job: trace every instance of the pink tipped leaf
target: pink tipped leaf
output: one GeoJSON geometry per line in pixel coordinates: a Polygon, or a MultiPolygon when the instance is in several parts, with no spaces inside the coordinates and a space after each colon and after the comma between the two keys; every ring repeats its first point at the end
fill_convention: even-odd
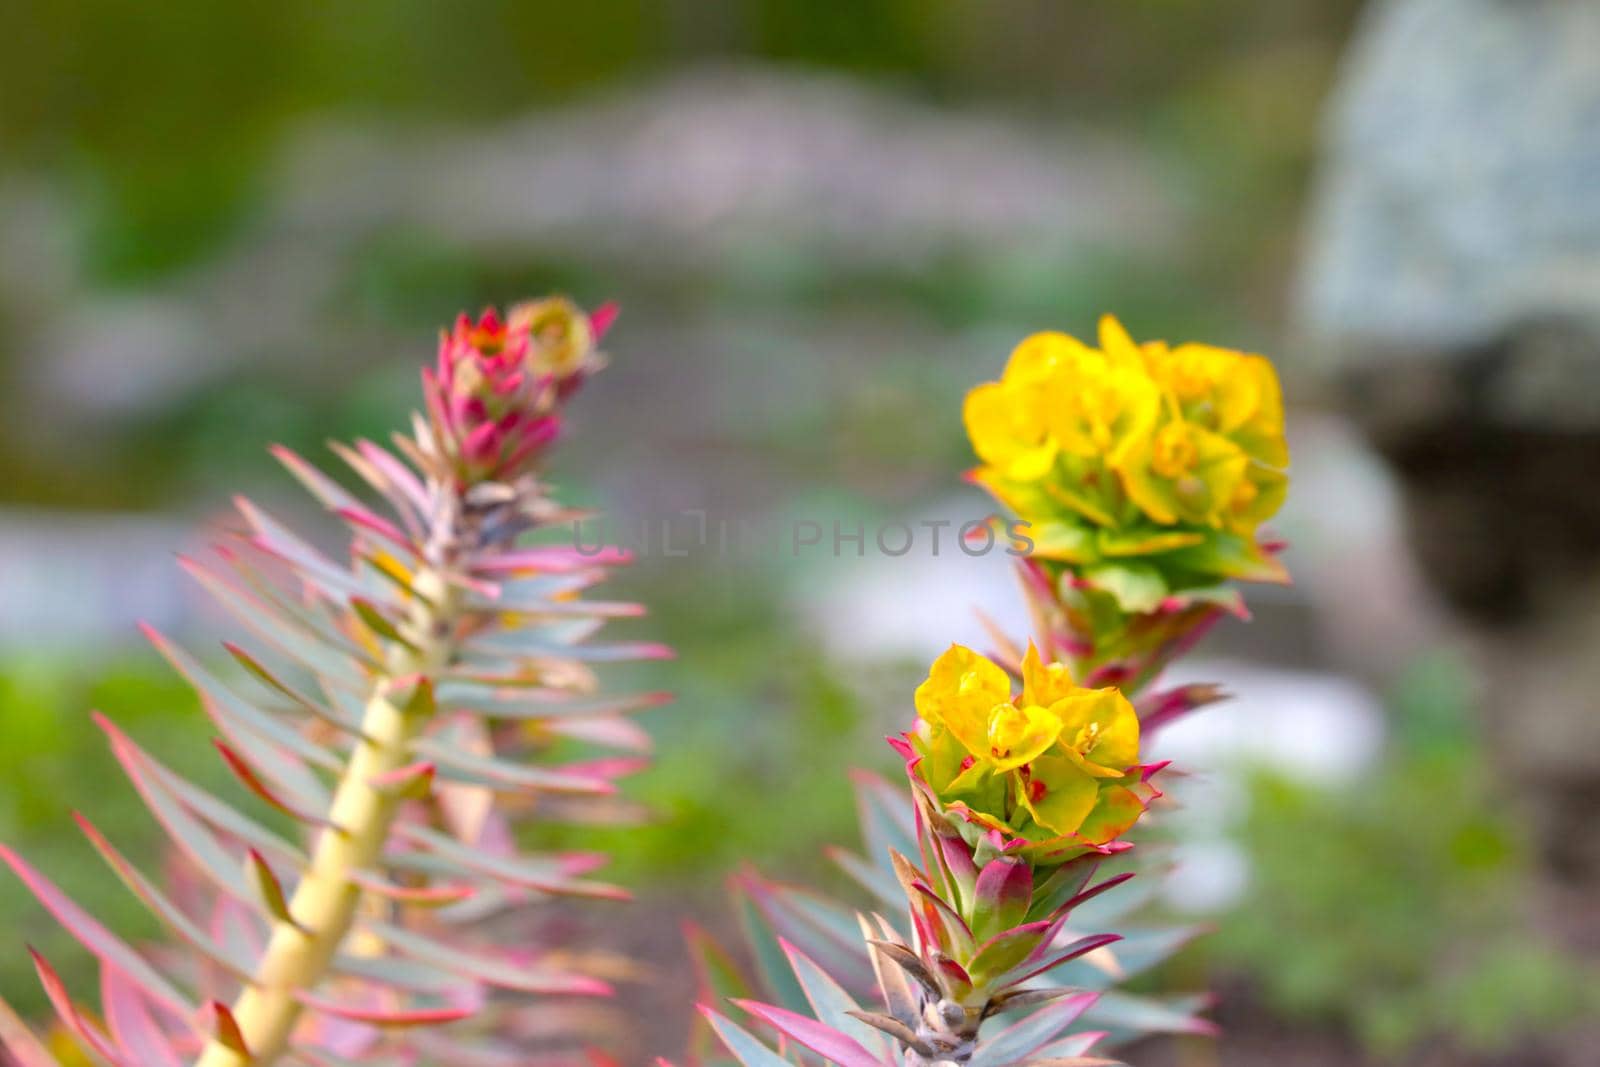
{"type": "MultiPolygon", "coordinates": [[[[426,509],[399,487],[375,465],[357,451],[341,442],[329,442],[330,450],[340,457],[367,485],[380,494],[393,510],[412,537],[420,541],[423,536],[421,515],[426,513],[426,509]]],[[[417,486],[419,493],[421,489],[419,482],[417,486]]]]}
{"type": "Polygon", "coordinates": [[[604,778],[589,774],[548,770],[517,762],[476,755],[434,738],[421,738],[412,746],[415,753],[434,763],[442,776],[458,781],[499,790],[531,790],[578,795],[603,796],[615,794],[618,787],[604,778]]]}
{"type": "Polygon", "coordinates": [[[73,817],[86,837],[118,877],[147,908],[183,941],[209,961],[237,980],[248,981],[252,970],[250,961],[212,938],[164,893],[151,882],[124,856],[81,814],[74,812],[73,817]]]}
{"type": "Polygon", "coordinates": [[[549,733],[597,745],[630,752],[649,753],[653,747],[653,741],[649,733],[632,721],[618,717],[582,720],[558,720],[546,723],[543,728],[549,733]]]}
{"type": "Polygon", "coordinates": [[[17,875],[35,897],[58,922],[105,965],[114,966],[136,983],[165,1008],[181,1015],[193,1013],[194,1005],[135,951],[86,912],[54,884],[8,847],[0,844],[0,857],[17,875]]]}
{"type": "Polygon", "coordinates": [[[969,970],[980,979],[998,977],[1032,957],[1039,948],[1058,928],[1057,922],[1046,920],[1014,927],[1000,932],[981,946],[971,961],[969,970]]]}
{"type": "Polygon", "coordinates": [[[548,545],[509,550],[486,557],[475,564],[475,569],[481,573],[494,575],[517,574],[565,574],[601,566],[614,566],[625,565],[633,561],[633,554],[626,549],[610,546],[598,546],[592,550],[577,546],[548,545]]]}
{"type": "Polygon", "coordinates": [[[514,604],[505,600],[499,605],[502,611],[512,616],[514,626],[522,626],[524,616],[543,616],[553,618],[581,618],[604,619],[639,618],[648,613],[642,605],[632,602],[589,600],[541,601],[514,604]]]}
{"type": "MultiPolygon", "coordinates": [[[[1065,903],[1059,910],[1064,914],[1070,914],[1081,906],[1120,886],[1133,879],[1137,872],[1128,871],[1118,874],[1080,892],[1065,903]]],[[[1152,895],[1156,887],[1152,886],[1152,895]]],[[[1118,914],[1123,912],[1119,907],[1118,914]]]]}
{"type": "Polygon", "coordinates": [[[416,474],[396,457],[381,446],[369,440],[361,439],[356,442],[356,452],[364,460],[385,479],[386,483],[401,494],[422,515],[430,514],[431,504],[426,488],[416,474]]]}
{"type": "Polygon", "coordinates": [[[698,1009],[717,1036],[743,1067],[794,1067],[791,1062],[773,1051],[746,1029],[702,1003],[698,1009]]]}
{"type": "Polygon", "coordinates": [[[306,825],[337,829],[334,824],[321,814],[294,804],[261,778],[247,761],[225,742],[220,739],[213,739],[213,744],[226,765],[240,783],[250,792],[275,809],[306,825]]]}
{"type": "Polygon", "coordinates": [[[293,450],[281,444],[273,444],[267,449],[317,500],[330,510],[335,511],[344,508],[360,508],[360,501],[332,479],[293,450]]]}
{"type": "Polygon", "coordinates": [[[1037,886],[1033,896],[1033,901],[1027,917],[1034,920],[1054,918],[1076,897],[1082,893],[1103,862],[1097,857],[1088,857],[1059,867],[1037,886]]]}
{"type": "Polygon", "coordinates": [[[101,970],[102,1004],[112,1037],[133,1062],[145,1067],[183,1067],[183,1063],[171,1040],[156,1021],[136,983],[129,980],[114,967],[103,966],[101,970]]]}
{"type": "Polygon", "coordinates": [[[257,548],[291,566],[307,588],[337,604],[345,596],[362,594],[368,590],[351,571],[333,562],[286,526],[276,520],[243,496],[235,496],[234,505],[256,532],[251,541],[257,548]]]}
{"type": "Polygon", "coordinates": [[[858,1042],[880,1061],[888,1056],[891,1049],[883,1033],[855,1018],[851,1013],[862,1011],[862,1006],[829,974],[785,939],[780,938],[779,942],[815,1016],[820,1021],[858,1042]]]}
{"type": "Polygon", "coordinates": [[[1196,683],[1182,686],[1151,695],[1138,701],[1138,709],[1141,729],[1146,738],[1153,736],[1155,732],[1205,706],[1227,699],[1227,695],[1220,686],[1196,683]]]}
{"type": "Polygon", "coordinates": [[[463,883],[432,883],[424,885],[405,885],[394,882],[372,872],[355,871],[350,873],[349,880],[371,894],[399,904],[422,907],[443,907],[473,898],[479,892],[476,886],[463,883]]]}
{"type": "Polygon", "coordinates": [[[305,933],[306,929],[292,914],[287,896],[278,877],[262,855],[254,849],[248,849],[246,855],[246,865],[261,902],[270,917],[277,922],[286,924],[305,933]]]}
{"type": "MultiPolygon", "coordinates": [[[[1075,1034],[1050,1043],[1035,1050],[1034,1055],[1041,1058],[1049,1059],[1081,1057],[1109,1035],[1103,1031],[1089,1031],[1075,1034]]],[[[1100,1060],[1090,1062],[1109,1063],[1112,1061],[1100,1060]]]]}
{"type": "MultiPolygon", "coordinates": [[[[1020,925],[1027,915],[1033,896],[1034,883],[1032,865],[1021,858],[998,857],[989,861],[977,874],[973,907],[973,935],[981,941],[1020,925]]],[[[964,843],[957,837],[953,845],[964,851],[964,843]]]]}
{"type": "Polygon", "coordinates": [[[948,987],[963,995],[971,990],[975,984],[971,974],[955,960],[941,954],[936,954],[933,963],[933,968],[941,977],[941,981],[948,987]]]}
{"type": "Polygon", "coordinates": [[[1081,993],[1065,997],[1031,1013],[1009,1027],[984,1037],[969,1067],[998,1067],[1029,1062],[1036,1050],[1057,1040],[1097,999],[1097,993],[1081,993]]]}
{"type": "Polygon", "coordinates": [[[348,602],[352,610],[361,623],[377,637],[415,653],[418,646],[400,631],[396,623],[389,618],[378,604],[365,597],[351,597],[348,602]]]}
{"type": "MultiPolygon", "coordinates": [[[[862,956],[859,928],[853,913],[837,903],[810,891],[769,881],[753,872],[748,872],[735,879],[735,888],[756,913],[749,918],[760,921],[750,929],[752,940],[770,940],[773,951],[782,952],[775,939],[781,935],[853,989],[863,992],[870,988],[871,975],[862,956]]],[[[785,980],[788,974],[787,961],[779,959],[767,967],[775,981],[785,980]]]]}
{"type": "Polygon", "coordinates": [[[984,902],[977,896],[980,871],[975,863],[972,849],[958,834],[932,831],[924,834],[923,850],[924,858],[931,861],[931,869],[937,870],[946,888],[946,897],[961,910],[965,910],[970,902],[975,908],[984,902]]]}
{"type": "MultiPolygon", "coordinates": [[[[241,748],[256,753],[259,746],[252,742],[267,741],[269,749],[280,748],[309,763],[334,772],[342,767],[339,759],[301,734],[297,729],[240,697],[180,648],[152,627],[142,626],[144,633],[161,654],[179,671],[197,692],[205,709],[220,729],[241,748]],[[240,741],[241,731],[247,736],[240,741]]],[[[295,802],[303,807],[321,810],[327,807],[328,793],[312,774],[295,762],[286,760],[275,753],[269,756],[256,756],[254,761],[295,796],[295,802]]]]}
{"type": "Polygon", "coordinates": [[[0,1050],[10,1055],[15,1062],[14,1067],[60,1067],[58,1060],[45,1046],[29,1026],[4,999],[0,997],[0,1050]]]}
{"type": "Polygon", "coordinates": [[[528,720],[566,720],[602,718],[633,713],[669,703],[673,698],[669,692],[651,692],[612,697],[585,698],[566,690],[547,688],[499,686],[494,683],[458,679],[443,684],[438,692],[441,705],[451,710],[469,711],[494,718],[528,720]]]}
{"type": "Polygon", "coordinates": [[[598,344],[610,330],[620,313],[620,306],[615,302],[608,301],[595,308],[589,315],[590,327],[594,342],[598,344]]]}
{"type": "Polygon", "coordinates": [[[256,901],[253,891],[237,867],[237,858],[208,827],[148,774],[133,755],[131,744],[113,742],[113,753],[123,765],[144,801],[171,838],[214,884],[241,902],[254,906],[256,901]]]}
{"type": "Polygon", "coordinates": [[[425,852],[391,852],[385,861],[393,867],[415,869],[434,874],[448,872],[458,876],[463,872],[472,872],[495,879],[515,887],[561,895],[618,900],[629,899],[630,894],[620,887],[572,879],[560,863],[522,855],[498,855],[461,842],[447,834],[417,824],[401,823],[396,826],[396,834],[424,848],[425,852]]]}
{"type": "Polygon", "coordinates": [[[716,941],[706,930],[690,920],[682,923],[682,933],[697,980],[697,994],[700,998],[722,1000],[737,997],[750,997],[754,993],[739,965],[723,946],[716,941]]]}
{"type": "Polygon", "coordinates": [[[178,564],[208,591],[218,606],[284,656],[313,673],[354,691],[364,688],[367,670],[376,665],[366,650],[357,647],[325,617],[319,617],[312,607],[288,600],[241,555],[219,546],[216,551],[250,588],[249,592],[193,559],[180,555],[178,564]]]}
{"type": "Polygon", "coordinates": [[[58,1017],[73,1034],[84,1050],[99,1061],[117,1067],[142,1067],[128,1059],[117,1049],[111,1038],[77,1009],[59,976],[42,955],[29,946],[28,951],[32,959],[42,987],[58,1017]]]}
{"type": "Polygon", "coordinates": [[[201,1013],[202,1026],[207,1030],[212,1039],[239,1056],[248,1064],[253,1058],[241,1028],[229,1007],[220,1001],[212,1000],[205,1005],[201,1013]]]}
{"type": "Polygon", "coordinates": [[[176,774],[141,749],[106,717],[97,712],[91,717],[110,739],[113,754],[147,805],[163,824],[169,808],[177,806],[180,814],[190,812],[227,835],[245,842],[293,866],[303,866],[309,861],[303,851],[209,793],[176,774]]]}
{"type": "Polygon", "coordinates": [[[304,990],[298,990],[293,994],[299,1002],[311,1010],[338,1018],[384,1028],[402,1029],[417,1026],[431,1026],[460,1021],[476,1014],[474,1008],[460,1006],[399,1008],[377,1007],[344,1003],[304,990]]]}
{"type": "Polygon", "coordinates": [[[367,922],[366,929],[401,953],[444,970],[498,987],[541,995],[606,996],[612,994],[612,987],[607,983],[591,977],[537,966],[507,958],[499,958],[483,952],[467,952],[390,924],[367,922]]]}
{"type": "Polygon", "coordinates": [[[976,947],[975,939],[972,931],[957,912],[929,886],[919,883],[914,886],[912,903],[921,923],[933,931],[939,947],[948,955],[958,958],[970,958],[976,947]]]}
{"type": "Polygon", "coordinates": [[[788,1037],[840,1067],[884,1067],[886,1061],[873,1056],[866,1048],[846,1034],[815,1020],[779,1007],[748,1000],[734,1000],[735,1004],[788,1037]]]}
{"type": "Polygon", "coordinates": [[[354,502],[336,508],[334,513],[358,531],[365,531],[376,535],[395,547],[414,555],[417,550],[415,542],[403,531],[387,520],[354,502]]]}
{"type": "Polygon", "coordinates": [[[432,761],[420,761],[374,775],[367,779],[368,784],[375,789],[405,799],[425,799],[432,795],[437,775],[437,767],[432,761]]]}
{"type": "Polygon", "coordinates": [[[1081,938],[1073,942],[1064,949],[1056,952],[1042,952],[1006,977],[1006,985],[1013,987],[1100,948],[1123,940],[1119,934],[1100,934],[1081,938]]]}
{"type": "Polygon", "coordinates": [[[360,725],[337,710],[326,706],[320,701],[307,696],[284,681],[258,658],[247,650],[229,640],[221,643],[231,657],[250,674],[268,688],[290,700],[295,706],[348,736],[366,741],[372,741],[361,730],[360,725]]]}

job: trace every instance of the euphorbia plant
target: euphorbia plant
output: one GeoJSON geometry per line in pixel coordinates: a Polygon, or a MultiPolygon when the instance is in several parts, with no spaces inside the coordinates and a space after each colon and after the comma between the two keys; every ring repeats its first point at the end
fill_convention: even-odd
{"type": "MultiPolygon", "coordinates": [[[[764,907],[762,919],[788,935],[815,933],[831,953],[831,971],[785,937],[779,940],[790,973],[772,981],[797,987],[806,1008],[735,999],[775,1038],[776,1049],[708,1004],[701,1009],[727,1050],[748,1067],[821,1060],[850,1067],[889,1065],[1107,1064],[1087,1055],[1107,1033],[1075,1027],[1097,1000],[1081,968],[1093,958],[1101,974],[1120,976],[1119,935],[1082,929],[1074,911],[1132,877],[1129,871],[1096,880],[1103,862],[1131,847],[1124,838],[1159,794],[1152,780],[1163,765],[1141,761],[1143,736],[1217,696],[1207,685],[1146,694],[1162,668],[1226,610],[1244,612],[1230,579],[1283,580],[1286,576],[1258,529],[1284,498],[1287,459],[1277,375],[1262,357],[1197,345],[1136,344],[1108,317],[1097,349],[1062,334],[1037,334],[1015,349],[1002,380],[975,388],[966,401],[966,424],[983,465],[971,476],[1026,525],[1037,551],[1019,564],[1035,632],[1024,652],[997,630],[993,658],[956,645],[939,658],[914,696],[916,721],[893,745],[907,762],[915,855],[885,846],[894,881],[903,922],[875,912],[856,917],[875,981],[865,997],[850,952],[838,953],[841,928],[832,910],[751,882],[746,894],[764,907]]],[[[1119,1038],[1158,1028],[1198,1029],[1178,1016],[1136,1016],[1119,1038]]],[[[880,883],[870,863],[847,862],[869,887],[880,883]]],[[[702,946],[702,970],[710,976],[719,957],[702,946]]]]}
{"type": "MultiPolygon", "coordinates": [[[[218,731],[218,753],[248,791],[302,826],[303,841],[287,838],[177,775],[102,716],[115,756],[191,871],[213,890],[206,911],[195,911],[193,886],[163,889],[81,817],[80,827],[118,876],[171,930],[184,951],[145,955],[104,928],[11,849],[0,854],[46,906],[100,961],[103,1023],[79,1007],[42,956],[34,962],[60,1017],[92,1059],[122,1067],[386,1064],[476,1056],[471,1062],[529,1062],[530,1053],[502,1044],[495,1031],[527,1033],[526,1001],[487,995],[491,987],[529,996],[605,994],[608,987],[545,946],[493,943],[477,921],[520,903],[556,895],[616,899],[622,890],[586,878],[605,858],[591,853],[531,854],[518,850],[512,829],[520,818],[605,820],[615,779],[637,768],[649,740],[627,716],[661,695],[602,695],[590,663],[665,656],[663,646],[588,641],[606,618],[639,614],[637,606],[580,599],[619,559],[528,543],[528,534],[572,517],[550,495],[540,471],[573,393],[603,364],[596,346],[613,313],[588,314],[556,297],[459,321],[441,337],[437,365],[423,372],[425,411],[388,449],[368,441],[334,448],[383,507],[374,507],[284,448],[276,456],[351,531],[349,562],[329,558],[250,502],[239,502],[249,533],[219,550],[222,568],[189,560],[185,566],[271,650],[225,646],[251,696],[154,631],[151,640],[192,682],[218,731]]],[[[24,1032],[8,1026],[2,1036],[25,1065],[55,1062],[24,1032]]]]}
{"type": "Polygon", "coordinates": [[[1276,543],[1260,538],[1260,526],[1281,507],[1288,483],[1281,391],[1273,367],[1264,357],[1198,344],[1135,343],[1115,318],[1101,321],[1099,349],[1060,333],[1037,333],[1015,348],[999,381],[980,384],[967,397],[963,417],[980,465],[967,476],[1027,524],[1034,550],[1019,564],[1037,641],[1047,660],[1064,662],[1087,685],[1116,684],[1135,694],[1227,611],[1244,615],[1242,599],[1229,580],[1286,582],[1276,543]]]}

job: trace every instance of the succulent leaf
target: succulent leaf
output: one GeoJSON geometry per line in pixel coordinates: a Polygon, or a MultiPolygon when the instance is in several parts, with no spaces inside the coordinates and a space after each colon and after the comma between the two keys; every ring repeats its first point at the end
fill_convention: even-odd
{"type": "MultiPolygon", "coordinates": [[[[191,1015],[197,1010],[193,1001],[175,987],[138,953],[87,913],[52,882],[10,849],[0,845],[0,860],[6,862],[47,910],[106,966],[115,967],[164,1007],[181,1015],[191,1015]]],[[[49,971],[42,958],[35,954],[35,966],[49,971]]]]}
{"type": "Polygon", "coordinates": [[[840,1067],[883,1067],[885,1061],[877,1058],[851,1036],[808,1017],[785,1009],[752,1001],[735,1000],[734,1003],[793,1040],[840,1067]]]}
{"type": "Polygon", "coordinates": [[[1060,999],[985,1038],[974,1057],[969,1061],[970,1067],[998,1067],[1028,1061],[1041,1048],[1059,1039],[1065,1029],[1075,1023],[1096,1000],[1096,995],[1086,993],[1060,999]]]}
{"type": "Polygon", "coordinates": [[[699,1010],[716,1034],[744,1067],[793,1067],[792,1062],[770,1050],[765,1044],[745,1029],[709,1007],[701,1005],[699,1010]]]}
{"type": "MultiPolygon", "coordinates": [[[[662,694],[602,694],[587,664],[669,656],[660,644],[591,640],[604,621],[641,615],[638,605],[578,598],[622,559],[521,545],[522,535],[567,513],[549,499],[539,471],[569,397],[603,362],[593,343],[602,329],[565,300],[552,299],[458,323],[441,341],[439,363],[424,374],[426,411],[390,449],[365,440],[333,447],[366,489],[354,492],[285,447],[272,453],[351,537],[347,565],[250,501],[235,501],[248,533],[215,551],[216,561],[181,560],[182,567],[267,648],[223,647],[249,681],[247,692],[152,628],[150,641],[191,682],[219,734],[215,747],[243,790],[291,819],[307,839],[303,848],[172,772],[101,715],[95,717],[132,784],[201,883],[174,894],[159,888],[82,818],[82,831],[122,881],[191,953],[191,965],[159,969],[84,912],[16,854],[0,845],[0,855],[56,918],[102,962],[104,1029],[77,1010],[42,957],[35,964],[59,1015],[93,1059],[118,1066],[268,1067],[279,1062],[404,1064],[450,1045],[425,1036],[425,1028],[476,1016],[484,1050],[498,1049],[494,1025],[528,1026],[508,1001],[488,999],[487,986],[535,996],[604,996],[610,986],[542,952],[473,943],[468,923],[506,904],[554,895],[620,899],[624,891],[583,877],[602,860],[594,854],[524,855],[513,849],[505,812],[528,809],[574,819],[641,765],[638,756],[569,756],[562,765],[529,762],[552,735],[576,746],[648,752],[648,735],[624,716],[663,702],[662,694]],[[190,912],[208,894],[209,922],[190,912]]],[[[34,1056],[25,1031],[0,1034],[24,1058],[34,1056]]],[[[621,806],[593,814],[595,822],[627,817],[621,806]]]]}
{"type": "Polygon", "coordinates": [[[805,994],[812,1011],[818,1020],[851,1037],[879,1059],[886,1057],[890,1050],[881,1032],[859,1021],[856,1016],[863,1008],[826,971],[786,942],[781,942],[791,967],[805,994]]]}

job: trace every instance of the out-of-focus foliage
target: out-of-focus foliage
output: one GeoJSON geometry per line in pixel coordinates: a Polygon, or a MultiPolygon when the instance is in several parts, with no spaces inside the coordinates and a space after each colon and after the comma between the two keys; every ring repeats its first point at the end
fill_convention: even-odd
{"type": "Polygon", "coordinates": [[[1600,1009],[1600,975],[1569,957],[1532,927],[1536,910],[1524,844],[1526,833],[1491,760],[1473,741],[1460,664],[1443,657],[1418,663],[1392,700],[1397,738],[1385,763],[1367,780],[1334,794],[1267,775],[1257,778],[1246,836],[1256,867],[1251,897],[1224,925],[1216,946],[1221,959],[1243,967],[1262,984],[1271,1003],[1296,1017],[1348,1024],[1374,1050],[1391,1055],[1441,1035],[1473,1048],[1502,1050],[1600,1009]]]}
{"type": "Polygon", "coordinates": [[[420,120],[498,115],[617,74],[637,63],[659,26],[641,0],[605,0],[590,4],[477,2],[445,8],[427,3],[359,3],[334,7],[298,1],[242,8],[185,1],[159,8],[135,8],[100,0],[14,4],[7,17],[15,31],[1,48],[0,133],[16,154],[64,162],[97,205],[84,236],[91,261],[106,280],[124,280],[184,265],[248,215],[249,203],[263,192],[272,150],[290,123],[320,111],[411,115],[420,120]]]}
{"type": "Polygon", "coordinates": [[[893,760],[880,741],[883,728],[863,712],[860,689],[852,687],[810,638],[777,620],[780,609],[760,581],[712,583],[694,598],[694,618],[673,615],[672,606],[686,604],[683,590],[672,591],[670,580],[643,593],[668,607],[651,618],[660,633],[671,635],[682,662],[694,662],[695,669],[671,674],[682,715],[660,714],[646,720],[659,745],[656,765],[629,785],[629,796],[652,808],[651,821],[633,828],[551,828],[567,845],[602,848],[615,854],[614,877],[625,884],[705,889],[707,871],[731,872],[756,857],[780,871],[814,870],[817,842],[850,839],[856,821],[845,753],[866,753],[886,768],[893,760]]]}
{"type": "Polygon", "coordinates": [[[244,7],[183,0],[150,8],[100,0],[32,0],[10,6],[0,53],[0,134],[10,163],[59,166],[94,205],[80,236],[94,271],[106,281],[129,281],[192,263],[243,222],[271,186],[273,151],[296,121],[333,116],[428,122],[492,118],[685,62],[757,59],[828,67],[894,80],[933,96],[998,96],[1032,108],[1138,108],[1168,134],[1219,161],[1218,181],[1258,209],[1259,183],[1277,184],[1283,169],[1226,162],[1243,153],[1259,165],[1263,151],[1296,167],[1307,157],[1311,86],[1324,79],[1355,0],[1225,0],[1200,6],[1143,0],[1108,7],[1015,0],[978,7],[964,0],[868,0],[835,9],[798,0],[599,0],[586,4],[476,0],[445,6],[414,0],[326,5],[300,0],[244,7]],[[1063,40],[1080,43],[1069,57],[1059,51],[1063,40]]]}

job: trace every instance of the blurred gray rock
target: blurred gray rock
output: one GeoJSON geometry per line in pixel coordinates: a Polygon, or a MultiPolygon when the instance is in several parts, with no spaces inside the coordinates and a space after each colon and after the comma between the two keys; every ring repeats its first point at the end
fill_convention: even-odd
{"type": "Polygon", "coordinates": [[[1347,407],[1402,475],[1418,554],[1434,580],[1458,608],[1502,622],[1536,613],[1600,557],[1600,506],[1586,487],[1600,454],[1600,4],[1587,0],[1380,0],[1367,11],[1332,104],[1328,143],[1300,296],[1301,324],[1346,396],[1347,407]]]}
{"type": "MultiPolygon", "coordinates": [[[[1592,337],[1600,328],[1600,7],[1593,0],[1378,0],[1367,13],[1332,105],[1327,156],[1312,221],[1310,251],[1300,295],[1302,321],[1311,335],[1341,365],[1385,358],[1456,360],[1517,334],[1529,323],[1561,323],[1592,337]]],[[[1600,424],[1600,364],[1591,345],[1578,359],[1557,351],[1536,370],[1514,371],[1503,399],[1512,415],[1600,424]],[[1575,374],[1588,388],[1573,389],[1575,374]]]]}
{"type": "Polygon", "coordinates": [[[1301,317],[1314,349],[1328,359],[1349,408],[1401,477],[1412,546],[1423,570],[1477,638],[1489,695],[1485,729],[1510,782],[1536,813],[1551,869],[1576,881],[1600,885],[1600,852],[1591,829],[1600,807],[1600,717],[1594,713],[1594,638],[1600,610],[1600,499],[1592,489],[1600,458],[1600,5],[1591,0],[1380,0],[1368,11],[1333,105],[1328,149],[1301,292],[1301,317]]]}

